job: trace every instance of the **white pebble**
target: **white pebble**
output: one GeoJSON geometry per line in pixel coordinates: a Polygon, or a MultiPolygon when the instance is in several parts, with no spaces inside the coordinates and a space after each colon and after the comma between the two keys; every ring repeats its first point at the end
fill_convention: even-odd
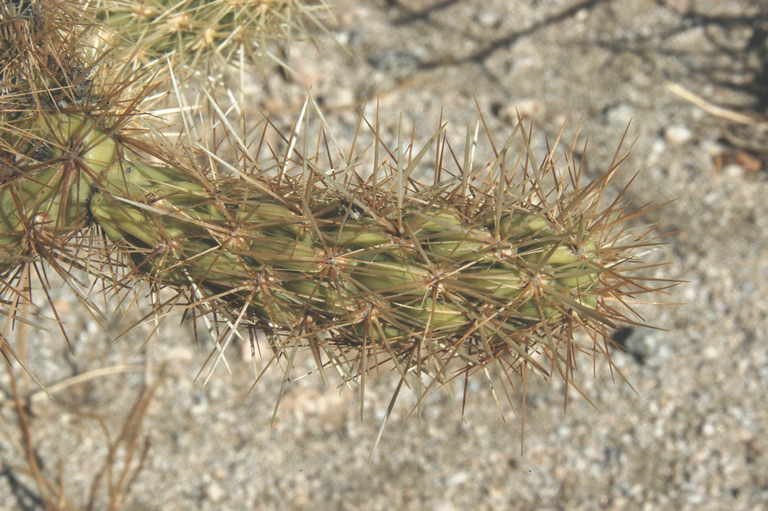
{"type": "Polygon", "coordinates": [[[665,137],[670,144],[680,145],[686,143],[691,140],[692,136],[691,131],[687,127],[680,125],[674,125],[668,127],[665,131],[665,137]]]}

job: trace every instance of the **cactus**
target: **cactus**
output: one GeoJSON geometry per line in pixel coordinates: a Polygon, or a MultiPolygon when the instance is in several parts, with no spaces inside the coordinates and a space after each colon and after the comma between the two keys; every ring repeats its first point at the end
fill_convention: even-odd
{"type": "MultiPolygon", "coordinates": [[[[648,231],[629,230],[619,199],[602,208],[600,201],[619,164],[591,183],[580,184],[580,170],[568,159],[568,179],[553,178],[554,150],[535,168],[533,154],[525,154],[522,167],[508,164],[512,145],[503,147],[488,164],[475,166],[469,156],[455,169],[436,168],[436,174],[454,178],[424,186],[408,175],[421,162],[425,151],[412,151],[406,159],[389,150],[390,159],[379,159],[372,180],[349,169],[343,179],[321,150],[315,156],[292,149],[272,162],[248,169],[211,163],[221,158],[194,158],[194,149],[169,151],[139,132],[133,119],[150,86],[135,87],[133,78],[110,86],[102,69],[108,64],[75,47],[72,60],[37,59],[45,65],[18,64],[21,53],[3,66],[4,77],[24,94],[4,93],[0,103],[0,153],[5,169],[0,185],[0,270],[7,295],[21,266],[43,259],[58,265],[62,259],[92,272],[94,265],[78,263],[69,253],[73,239],[84,260],[102,261],[103,252],[116,253],[127,269],[110,277],[128,286],[142,279],[154,288],[171,287],[193,303],[232,319],[234,324],[268,332],[277,358],[296,348],[309,348],[321,369],[332,363],[350,380],[392,361],[404,379],[413,371],[438,383],[469,376],[493,364],[510,374],[534,370],[544,375],[569,373],[573,350],[609,357],[604,340],[614,325],[631,320],[625,311],[635,295],[652,291],[636,273],[644,266],[635,253],[651,244],[648,231]],[[79,237],[96,230],[104,236],[79,244],[79,237]],[[297,173],[286,170],[287,162],[295,162],[297,173]],[[578,331],[592,340],[580,340],[578,331]]],[[[33,40],[27,48],[43,54],[43,43],[33,40]]],[[[345,149],[346,163],[362,156],[345,149]]],[[[219,6],[219,2],[202,2],[201,6],[219,6]]],[[[86,36],[73,32],[73,42],[86,36]]],[[[374,125],[372,138],[381,138],[374,125]]]]}
{"type": "MultiPolygon", "coordinates": [[[[526,364],[544,370],[539,355],[559,365],[578,328],[594,335],[625,319],[617,307],[627,297],[647,289],[630,274],[635,265],[631,253],[642,241],[621,230],[621,213],[617,208],[597,209],[599,198],[613,172],[586,186],[557,190],[554,200],[545,202],[509,190],[500,199],[494,192],[516,169],[504,167],[493,181],[462,196],[462,183],[476,181],[469,168],[453,188],[448,183],[440,190],[408,190],[382,197],[382,190],[361,186],[338,190],[321,185],[322,169],[315,170],[302,182],[283,182],[260,175],[216,179],[194,167],[149,165],[132,154],[128,135],[103,131],[96,120],[83,115],[51,113],[36,128],[40,138],[69,141],[67,148],[80,147],[81,186],[66,194],[50,183],[62,177],[54,164],[0,188],[5,239],[11,240],[27,227],[19,219],[45,214],[57,219],[55,237],[87,227],[84,222],[99,228],[131,267],[125,280],[146,279],[153,287],[173,287],[193,299],[190,289],[198,290],[215,309],[248,319],[243,324],[273,333],[277,353],[308,345],[317,353],[335,353],[319,363],[343,363],[344,375],[359,375],[390,359],[405,371],[415,367],[441,381],[497,363],[517,372],[526,364]],[[20,212],[13,209],[15,195],[38,196],[20,212]]],[[[540,191],[543,177],[527,168],[521,189],[540,191]]]]}
{"type": "Polygon", "coordinates": [[[150,65],[166,57],[170,57],[193,68],[214,55],[229,61],[241,48],[250,60],[265,52],[265,46],[272,42],[292,39],[307,32],[307,23],[320,25],[316,17],[327,9],[322,0],[253,0],[247,1],[191,0],[172,1],[168,0],[97,0],[94,7],[97,17],[103,24],[109,44],[128,50],[129,58],[144,65],[150,65]]]}
{"type": "MultiPolygon", "coordinates": [[[[322,3],[292,0],[222,1],[15,0],[0,3],[0,316],[11,316],[9,324],[30,323],[24,304],[32,302],[30,281],[37,276],[66,337],[67,332],[47,287],[50,268],[80,291],[75,268],[94,277],[94,288],[117,293],[143,283],[153,290],[175,290],[172,301],[154,307],[158,317],[168,305],[211,316],[220,356],[236,329],[265,332],[275,361],[286,361],[289,371],[298,350],[310,353],[323,377],[328,366],[338,370],[344,382],[360,382],[362,407],[368,374],[385,368],[400,378],[388,414],[403,384],[413,385],[421,404],[426,393],[454,379],[478,378],[500,378],[502,386],[526,385],[528,373],[564,379],[566,389],[576,385],[573,368],[578,354],[610,360],[609,335],[616,324],[635,322],[634,297],[666,287],[667,281],[644,278],[643,252],[655,244],[652,229],[632,229],[622,207],[622,194],[605,206],[600,205],[622,158],[591,183],[581,183],[581,171],[566,154],[564,169],[553,148],[537,165],[528,129],[519,124],[521,155],[516,155],[513,136],[501,147],[486,134],[493,153],[489,161],[476,165],[477,136],[467,135],[465,157],[447,143],[442,128],[421,148],[384,147],[379,126],[362,121],[352,146],[332,150],[323,133],[311,141],[277,133],[278,144],[242,140],[215,102],[207,112],[218,112],[215,146],[202,148],[191,139],[171,146],[149,116],[163,84],[154,64],[164,57],[173,73],[216,55],[229,59],[237,49],[249,50],[251,36],[263,42],[279,32],[262,31],[298,10],[308,14],[322,3]],[[424,184],[412,177],[437,139],[434,175],[452,177],[424,184]],[[372,159],[372,174],[358,170],[372,159]],[[358,149],[369,137],[372,151],[358,149]],[[234,155],[221,151],[231,145],[234,155]]],[[[95,474],[87,507],[119,508],[144,462],[149,444],[139,447],[139,427],[158,381],[136,401],[117,440],[108,442],[105,466],[95,474]],[[103,504],[98,503],[101,483],[109,488],[103,504]]],[[[25,461],[44,504],[50,509],[69,509],[61,478],[48,479],[31,433],[27,402],[16,382],[14,364],[26,368],[23,342],[11,343],[0,332],[0,351],[6,363],[25,461]]],[[[82,305],[95,309],[83,292],[82,305]]]]}

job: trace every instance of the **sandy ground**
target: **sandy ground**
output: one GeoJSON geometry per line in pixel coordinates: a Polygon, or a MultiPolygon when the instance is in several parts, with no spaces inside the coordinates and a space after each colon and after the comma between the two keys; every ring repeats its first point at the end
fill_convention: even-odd
{"type": "MultiPolygon", "coordinates": [[[[459,387],[432,394],[419,417],[408,416],[415,396],[405,391],[375,451],[374,446],[396,379],[386,375],[369,383],[362,419],[355,390],[323,385],[316,374],[291,383],[281,382],[281,371],[270,371],[249,394],[255,371],[247,349],[231,348],[231,375],[220,369],[204,388],[194,377],[211,349],[204,334],[196,345],[191,328],[177,317],[166,318],[145,347],[152,325],[142,326],[114,343],[114,337],[149,309],[139,305],[104,329],[85,316],[67,287],[53,288],[53,299],[62,312],[75,353],[69,353],[58,329],[25,331],[31,369],[45,383],[107,367],[112,373],[57,392],[61,407],[42,400],[33,402],[33,429],[48,470],[62,469],[72,500],[78,502],[105,453],[104,435],[96,422],[74,413],[74,409],[101,414],[114,434],[144,380],[157,381],[162,364],[166,369],[144,427],[153,444],[143,472],[134,485],[126,510],[359,509],[435,509],[586,510],[599,509],[752,510],[768,508],[768,411],[764,397],[768,384],[768,345],[765,338],[768,285],[768,189],[763,161],[729,143],[759,144],[760,126],[735,127],[673,93],[675,83],[717,105],[748,104],[749,64],[768,74],[768,61],[747,62],[728,54],[728,47],[738,48],[751,32],[678,15],[693,1],[670,1],[668,9],[651,0],[593,1],[559,0],[367,1],[336,0],[337,20],[328,26],[333,43],[295,45],[284,56],[297,73],[287,79],[270,71],[254,76],[247,108],[265,108],[278,119],[291,119],[309,90],[326,110],[328,122],[340,138],[349,137],[355,122],[354,105],[378,96],[384,125],[394,131],[397,122],[426,141],[442,117],[458,142],[477,117],[475,102],[500,140],[512,130],[516,110],[535,123],[537,136],[554,138],[566,121],[566,140],[578,130],[588,139],[587,162],[593,176],[607,167],[628,122],[631,156],[625,165],[627,177],[641,171],[628,195],[632,206],[673,201],[642,219],[671,234],[652,260],[666,259],[670,264],[653,272],[658,277],[689,280],[659,299],[685,305],[641,308],[649,322],[667,330],[633,329],[613,359],[635,389],[584,366],[580,381],[592,404],[575,396],[563,412],[562,384],[539,382],[531,386],[522,452],[520,417],[506,405],[499,410],[481,380],[476,383],[462,421],[459,387]],[[274,419],[274,404],[283,383],[286,393],[274,419]],[[740,87],[723,87],[725,78],[740,87]]],[[[0,476],[0,510],[37,509],[30,480],[5,466],[0,476]]],[[[6,406],[0,412],[0,460],[21,464],[14,419],[6,406]]],[[[744,15],[755,12],[748,1],[716,2],[695,2],[699,14],[744,15]]]]}

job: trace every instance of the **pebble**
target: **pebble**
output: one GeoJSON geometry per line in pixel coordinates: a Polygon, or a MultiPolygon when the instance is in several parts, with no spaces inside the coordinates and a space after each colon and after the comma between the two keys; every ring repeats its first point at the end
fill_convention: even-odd
{"type": "Polygon", "coordinates": [[[502,121],[513,123],[517,121],[519,116],[525,119],[536,118],[540,118],[544,116],[546,112],[546,105],[542,101],[531,98],[524,98],[501,106],[498,112],[498,116],[502,121]]]}
{"type": "Polygon", "coordinates": [[[225,491],[220,484],[214,481],[210,481],[205,487],[204,491],[206,498],[212,502],[218,502],[222,500],[225,496],[225,491]]]}
{"type": "Polygon", "coordinates": [[[722,170],[723,174],[728,177],[733,178],[739,178],[743,177],[744,173],[744,168],[737,164],[730,164],[725,166],[722,170]]]}
{"type": "Polygon", "coordinates": [[[377,70],[387,73],[391,73],[398,76],[404,75],[416,70],[420,62],[420,58],[411,52],[399,51],[385,51],[370,54],[367,59],[370,65],[377,70]]]}
{"type": "Polygon", "coordinates": [[[722,155],[724,151],[724,146],[720,143],[714,140],[705,140],[700,143],[700,147],[704,152],[706,154],[712,158],[722,155]]]}
{"type": "Polygon", "coordinates": [[[502,21],[501,17],[497,13],[487,10],[482,10],[474,16],[474,18],[478,24],[485,27],[496,28],[500,26],[502,21]]]}
{"type": "Polygon", "coordinates": [[[466,472],[460,471],[448,477],[446,482],[448,486],[453,486],[462,484],[469,480],[469,476],[466,472]]]}
{"type": "Polygon", "coordinates": [[[623,103],[617,103],[619,104],[610,105],[604,108],[603,113],[607,121],[612,124],[627,125],[632,121],[636,114],[635,109],[630,105],[623,103]]]}
{"type": "Polygon", "coordinates": [[[666,140],[671,144],[677,145],[681,145],[689,142],[692,138],[692,134],[690,130],[686,127],[681,125],[673,125],[668,127],[667,127],[664,133],[666,140]]]}
{"type": "Polygon", "coordinates": [[[623,346],[624,350],[628,353],[640,364],[646,363],[647,359],[653,357],[656,353],[658,346],[658,342],[650,329],[640,327],[630,328],[626,327],[618,331],[614,335],[614,340],[623,346]]]}
{"type": "Polygon", "coordinates": [[[433,509],[435,509],[435,511],[456,511],[457,508],[450,501],[446,500],[442,500],[436,503],[435,502],[433,509]]]}

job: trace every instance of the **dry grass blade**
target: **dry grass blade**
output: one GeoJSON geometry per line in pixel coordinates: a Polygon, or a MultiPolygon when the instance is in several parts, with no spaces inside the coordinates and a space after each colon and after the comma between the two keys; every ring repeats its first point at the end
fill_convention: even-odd
{"type": "Polygon", "coordinates": [[[107,509],[114,511],[122,508],[131,492],[131,488],[144,468],[151,445],[149,437],[142,437],[142,425],[154,396],[164,379],[164,370],[162,367],[157,378],[152,384],[141,389],[139,395],[130,409],[116,438],[111,440],[107,426],[98,418],[99,422],[108,440],[108,451],[103,463],[96,473],[92,482],[86,509],[90,511],[94,509],[103,509],[98,495],[103,491],[106,495],[107,509]]]}
{"type": "MultiPolygon", "coordinates": [[[[96,420],[104,432],[107,445],[107,453],[103,462],[93,477],[87,502],[82,506],[67,495],[63,467],[59,465],[56,476],[45,465],[47,458],[40,451],[35,438],[33,417],[29,410],[29,397],[24,399],[14,367],[15,356],[7,350],[7,345],[3,344],[1,349],[9,381],[11,398],[18,426],[19,443],[26,466],[6,466],[5,470],[28,476],[33,481],[36,492],[35,499],[41,507],[49,511],[69,511],[79,509],[102,509],[117,510],[123,507],[134,483],[144,467],[149,451],[149,439],[142,436],[142,424],[156,391],[163,380],[162,375],[150,386],[143,388],[130,409],[116,438],[112,439],[105,421],[97,415],[75,410],[68,410],[82,419],[96,420]]],[[[17,485],[22,485],[22,481],[17,481],[17,485]]]]}

